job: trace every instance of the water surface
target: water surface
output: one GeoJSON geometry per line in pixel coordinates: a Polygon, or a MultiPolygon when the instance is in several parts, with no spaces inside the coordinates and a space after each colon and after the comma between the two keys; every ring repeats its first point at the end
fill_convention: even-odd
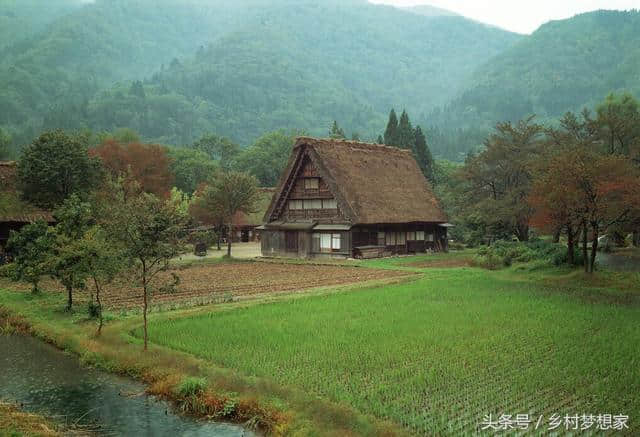
{"type": "Polygon", "coordinates": [[[65,353],[35,338],[21,335],[0,335],[0,400],[21,404],[24,410],[58,418],[63,422],[97,429],[100,434],[142,436],[217,436],[224,437],[253,436],[254,434],[237,426],[206,421],[199,421],[173,413],[170,406],[165,402],[144,394],[144,386],[133,380],[82,366],[75,357],[65,353]]]}

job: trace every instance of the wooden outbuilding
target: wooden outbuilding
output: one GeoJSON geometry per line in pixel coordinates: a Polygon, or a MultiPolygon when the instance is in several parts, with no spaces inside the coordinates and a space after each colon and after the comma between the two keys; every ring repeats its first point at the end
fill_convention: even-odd
{"type": "Polygon", "coordinates": [[[3,250],[6,244],[12,230],[17,231],[27,224],[42,220],[50,224],[55,221],[50,211],[46,211],[29,204],[21,199],[18,189],[17,182],[17,163],[13,161],[0,161],[0,250],[3,250]]]}
{"type": "Polygon", "coordinates": [[[296,142],[289,161],[264,217],[264,224],[258,228],[261,233],[261,248],[263,256],[310,257],[374,257],[430,251],[447,251],[447,219],[429,183],[422,173],[411,151],[381,145],[342,140],[299,137],[296,142]]]}

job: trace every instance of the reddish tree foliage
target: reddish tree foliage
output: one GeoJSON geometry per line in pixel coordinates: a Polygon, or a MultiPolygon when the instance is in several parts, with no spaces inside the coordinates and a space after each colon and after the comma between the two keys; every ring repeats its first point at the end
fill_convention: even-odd
{"type": "Polygon", "coordinates": [[[137,181],[142,191],[167,199],[174,181],[174,177],[169,168],[171,161],[164,146],[153,144],[143,144],[136,142],[124,145],[111,138],[90,151],[90,155],[100,157],[105,168],[114,176],[137,181]]]}

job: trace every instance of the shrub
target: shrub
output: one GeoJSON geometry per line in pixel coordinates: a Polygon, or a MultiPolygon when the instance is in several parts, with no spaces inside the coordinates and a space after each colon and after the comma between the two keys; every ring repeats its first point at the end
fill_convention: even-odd
{"type": "Polygon", "coordinates": [[[93,319],[98,318],[100,317],[101,309],[101,307],[96,303],[92,301],[88,303],[88,313],[89,317],[93,319]]]}
{"type": "MultiPolygon", "coordinates": [[[[539,261],[548,264],[559,266],[568,263],[567,249],[564,245],[536,238],[527,242],[507,241],[497,241],[491,246],[484,246],[478,249],[477,255],[474,259],[473,264],[485,268],[493,270],[503,267],[508,267],[515,263],[526,263],[534,261],[539,261]]],[[[582,252],[576,247],[574,250],[574,262],[577,266],[582,263],[582,252]]]]}
{"type": "Polygon", "coordinates": [[[184,397],[188,397],[197,395],[201,393],[206,389],[207,383],[205,378],[191,377],[185,377],[180,383],[177,388],[177,395],[184,397]]]}

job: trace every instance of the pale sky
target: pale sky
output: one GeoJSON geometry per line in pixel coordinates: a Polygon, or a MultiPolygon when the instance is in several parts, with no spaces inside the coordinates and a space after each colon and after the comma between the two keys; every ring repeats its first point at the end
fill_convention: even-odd
{"type": "Polygon", "coordinates": [[[601,9],[617,9],[621,10],[640,9],[640,0],[368,0],[373,3],[383,3],[398,6],[412,6],[420,4],[427,4],[452,11],[473,19],[519,33],[531,33],[546,21],[569,18],[579,13],[601,9]]]}

